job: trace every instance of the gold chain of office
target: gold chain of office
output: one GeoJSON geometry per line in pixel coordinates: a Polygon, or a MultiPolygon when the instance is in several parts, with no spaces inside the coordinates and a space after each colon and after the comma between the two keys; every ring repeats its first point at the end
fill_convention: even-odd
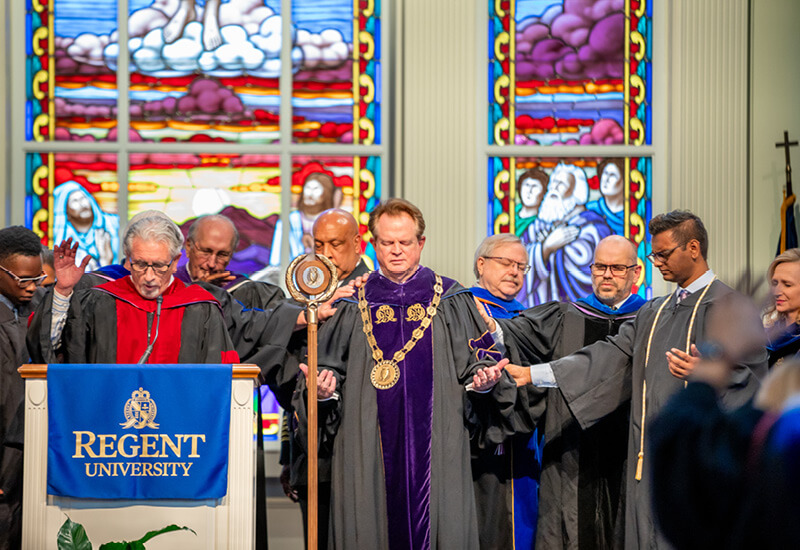
{"type": "Polygon", "coordinates": [[[437,312],[443,291],[442,278],[437,273],[434,288],[434,295],[430,305],[426,308],[426,314],[417,328],[413,331],[411,339],[399,350],[394,355],[392,359],[384,359],[383,351],[378,345],[373,333],[373,327],[368,303],[365,297],[365,284],[359,288],[359,308],[362,317],[363,329],[372,352],[375,363],[370,375],[370,379],[374,387],[382,390],[392,388],[400,379],[400,370],[398,365],[422,338],[437,312]]]}

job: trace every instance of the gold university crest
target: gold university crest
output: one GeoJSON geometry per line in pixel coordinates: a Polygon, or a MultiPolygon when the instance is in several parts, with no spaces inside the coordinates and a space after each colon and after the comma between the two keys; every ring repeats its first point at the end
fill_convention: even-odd
{"type": "Polygon", "coordinates": [[[158,429],[159,425],[154,422],[157,411],[156,403],[150,397],[149,391],[144,390],[140,387],[137,391],[132,392],[131,398],[126,401],[124,411],[126,422],[119,424],[125,429],[132,427],[139,429],[146,427],[158,429]]]}

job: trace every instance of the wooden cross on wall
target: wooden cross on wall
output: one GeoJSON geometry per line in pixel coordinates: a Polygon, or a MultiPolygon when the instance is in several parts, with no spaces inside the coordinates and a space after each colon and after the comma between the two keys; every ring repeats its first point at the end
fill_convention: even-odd
{"type": "Polygon", "coordinates": [[[781,148],[782,146],[785,150],[786,172],[786,197],[791,196],[793,193],[792,189],[790,155],[790,147],[798,145],[798,141],[789,141],[788,131],[784,130],[784,141],[776,144],[776,148],[781,148]]]}

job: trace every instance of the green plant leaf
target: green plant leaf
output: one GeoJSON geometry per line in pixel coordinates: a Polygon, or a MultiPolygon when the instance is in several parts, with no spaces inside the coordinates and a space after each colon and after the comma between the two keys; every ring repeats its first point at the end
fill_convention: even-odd
{"type": "Polygon", "coordinates": [[[185,526],[178,526],[173,524],[156,531],[151,531],[137,541],[138,542],[144,543],[150,540],[156,536],[169,532],[181,530],[189,531],[196,535],[195,531],[185,526]]]}
{"type": "Polygon", "coordinates": [[[57,536],[57,548],[60,550],[92,550],[92,545],[88,538],[84,528],[81,524],[74,522],[68,517],[60,529],[57,536]]]}
{"type": "Polygon", "coordinates": [[[189,528],[184,526],[178,526],[173,524],[156,531],[150,531],[138,540],[130,542],[125,541],[121,542],[112,542],[106,543],[100,546],[99,550],[145,550],[145,546],[144,543],[159,535],[169,532],[181,530],[185,530],[190,531],[196,535],[196,532],[189,528]]]}

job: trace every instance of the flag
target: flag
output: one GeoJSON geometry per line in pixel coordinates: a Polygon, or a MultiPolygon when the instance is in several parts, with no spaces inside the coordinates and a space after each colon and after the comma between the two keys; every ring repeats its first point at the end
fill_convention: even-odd
{"type": "Polygon", "coordinates": [[[780,207],[781,233],[778,245],[777,254],[780,254],[789,249],[798,247],[798,237],[795,220],[794,211],[794,205],[796,201],[796,197],[793,193],[787,196],[785,189],[784,191],[784,199],[780,207]]]}

